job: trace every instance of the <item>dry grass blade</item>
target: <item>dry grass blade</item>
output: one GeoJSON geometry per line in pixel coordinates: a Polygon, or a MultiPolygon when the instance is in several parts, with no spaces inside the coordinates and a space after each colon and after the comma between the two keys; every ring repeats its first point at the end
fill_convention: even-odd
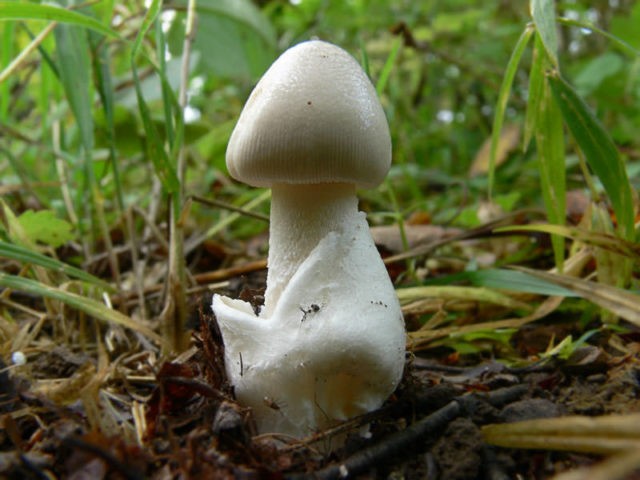
{"type": "Polygon", "coordinates": [[[636,261],[640,261],[640,247],[637,243],[631,242],[619,237],[606,233],[586,230],[582,228],[548,224],[539,224],[535,225],[526,225],[503,227],[495,229],[497,233],[504,232],[526,231],[539,232],[543,232],[564,237],[569,239],[578,241],[616,253],[626,256],[636,261]]]}
{"type": "Polygon", "coordinates": [[[518,328],[525,324],[542,318],[554,311],[559,306],[564,297],[550,297],[539,305],[537,309],[529,315],[521,318],[517,318],[478,323],[477,324],[460,326],[452,326],[430,330],[420,330],[408,333],[408,349],[412,351],[416,351],[420,349],[437,338],[441,338],[449,335],[466,334],[483,330],[495,330],[505,328],[518,328]]]}
{"type": "Polygon", "coordinates": [[[517,270],[521,271],[556,284],[568,289],[574,292],[581,297],[592,302],[597,305],[610,311],[622,318],[635,325],[640,327],[640,296],[625,290],[607,285],[573,277],[518,267],[517,270]]]}
{"type": "Polygon", "coordinates": [[[109,308],[103,304],[90,298],[51,286],[49,286],[37,281],[17,276],[0,273],[0,286],[21,291],[46,298],[58,300],[68,305],[84,312],[99,320],[109,323],[113,323],[124,327],[139,333],[158,344],[163,345],[163,338],[147,326],[115,310],[109,308]]]}
{"type": "Polygon", "coordinates": [[[632,478],[630,475],[640,470],[640,450],[630,450],[630,451],[615,455],[602,462],[601,462],[590,468],[580,468],[554,476],[552,480],[623,480],[632,478]]]}
{"type": "Polygon", "coordinates": [[[405,304],[409,302],[428,298],[449,299],[453,299],[491,303],[508,308],[518,309],[531,310],[530,305],[514,299],[507,295],[487,288],[481,287],[445,286],[422,286],[418,287],[402,288],[396,290],[396,292],[401,304],[405,304]]]}
{"type": "Polygon", "coordinates": [[[506,424],[488,425],[482,428],[482,433],[486,442],[494,445],[512,448],[521,448],[571,451],[600,454],[611,454],[640,449],[640,430],[638,426],[640,422],[640,413],[624,415],[614,415],[598,417],[572,416],[568,417],[539,419],[506,424]]]}

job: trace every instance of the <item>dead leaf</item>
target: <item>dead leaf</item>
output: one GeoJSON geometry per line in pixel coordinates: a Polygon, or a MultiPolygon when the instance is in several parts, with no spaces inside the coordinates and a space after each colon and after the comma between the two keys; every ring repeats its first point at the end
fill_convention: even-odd
{"type": "MultiPolygon", "coordinates": [[[[517,148],[520,140],[520,126],[516,124],[504,125],[500,135],[496,153],[495,166],[497,167],[505,162],[509,154],[517,148]]],[[[488,172],[491,149],[492,138],[488,137],[485,141],[476,155],[469,171],[469,176],[474,177],[488,172]]]]}
{"type": "MultiPolygon", "coordinates": [[[[460,234],[462,230],[455,228],[447,228],[435,225],[411,225],[405,224],[404,231],[408,248],[413,248],[419,245],[425,244],[450,238],[460,234]]],[[[370,229],[375,244],[383,247],[394,254],[405,250],[400,230],[397,225],[387,225],[385,226],[377,226],[370,229]]]]}

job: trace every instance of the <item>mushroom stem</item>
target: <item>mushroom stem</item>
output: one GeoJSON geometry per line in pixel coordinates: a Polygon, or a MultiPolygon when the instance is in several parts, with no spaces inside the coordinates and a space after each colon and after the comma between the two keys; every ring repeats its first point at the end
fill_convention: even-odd
{"type": "Polygon", "coordinates": [[[357,199],[354,184],[335,183],[334,184],[290,185],[281,184],[272,186],[272,197],[268,263],[267,290],[265,294],[265,305],[261,313],[263,317],[270,317],[284,289],[301,264],[324,237],[330,232],[342,233],[346,225],[356,225],[359,214],[357,207],[357,199]]]}

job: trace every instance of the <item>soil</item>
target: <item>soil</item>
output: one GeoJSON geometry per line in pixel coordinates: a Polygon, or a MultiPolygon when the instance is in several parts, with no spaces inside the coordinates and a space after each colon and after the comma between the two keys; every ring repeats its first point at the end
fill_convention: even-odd
{"type": "MultiPolygon", "coordinates": [[[[301,479],[370,478],[460,480],[546,479],[564,471],[600,461],[598,456],[554,451],[509,449],[489,445],[482,436],[483,425],[576,414],[587,415],[640,412],[640,335],[634,332],[624,337],[625,349],[618,348],[603,334],[565,359],[553,358],[524,362],[522,367],[510,367],[493,359],[475,355],[460,356],[436,349],[408,355],[404,378],[396,392],[380,410],[300,441],[256,434],[250,411],[235,402],[224,373],[222,343],[216,323],[208,307],[209,297],[203,297],[194,325],[191,349],[170,363],[159,364],[140,344],[135,352],[135,338],[120,338],[108,355],[110,363],[95,362],[102,354],[61,346],[41,349],[38,355],[30,355],[28,374],[0,365],[0,477],[11,479],[69,478],[74,479],[171,479],[194,478],[301,479]],[[346,438],[340,448],[332,448],[336,438],[346,438]],[[59,384],[50,379],[69,379],[59,384]]],[[[525,326],[512,337],[514,351],[529,353],[536,340],[542,345],[565,326],[541,322],[525,326]]],[[[238,286],[233,295],[248,299],[261,299],[260,290],[238,286]]]]}

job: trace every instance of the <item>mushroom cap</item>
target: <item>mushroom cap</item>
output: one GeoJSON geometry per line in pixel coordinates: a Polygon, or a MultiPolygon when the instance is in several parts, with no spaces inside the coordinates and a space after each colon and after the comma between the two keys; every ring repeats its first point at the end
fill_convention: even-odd
{"type": "Polygon", "coordinates": [[[330,43],[315,40],[301,43],[287,50],[274,62],[255,87],[245,105],[229,141],[226,154],[227,168],[233,178],[256,187],[269,187],[275,184],[350,183],[365,188],[374,187],[383,181],[391,164],[391,141],[388,124],[374,87],[358,63],[349,53],[330,43]]]}

